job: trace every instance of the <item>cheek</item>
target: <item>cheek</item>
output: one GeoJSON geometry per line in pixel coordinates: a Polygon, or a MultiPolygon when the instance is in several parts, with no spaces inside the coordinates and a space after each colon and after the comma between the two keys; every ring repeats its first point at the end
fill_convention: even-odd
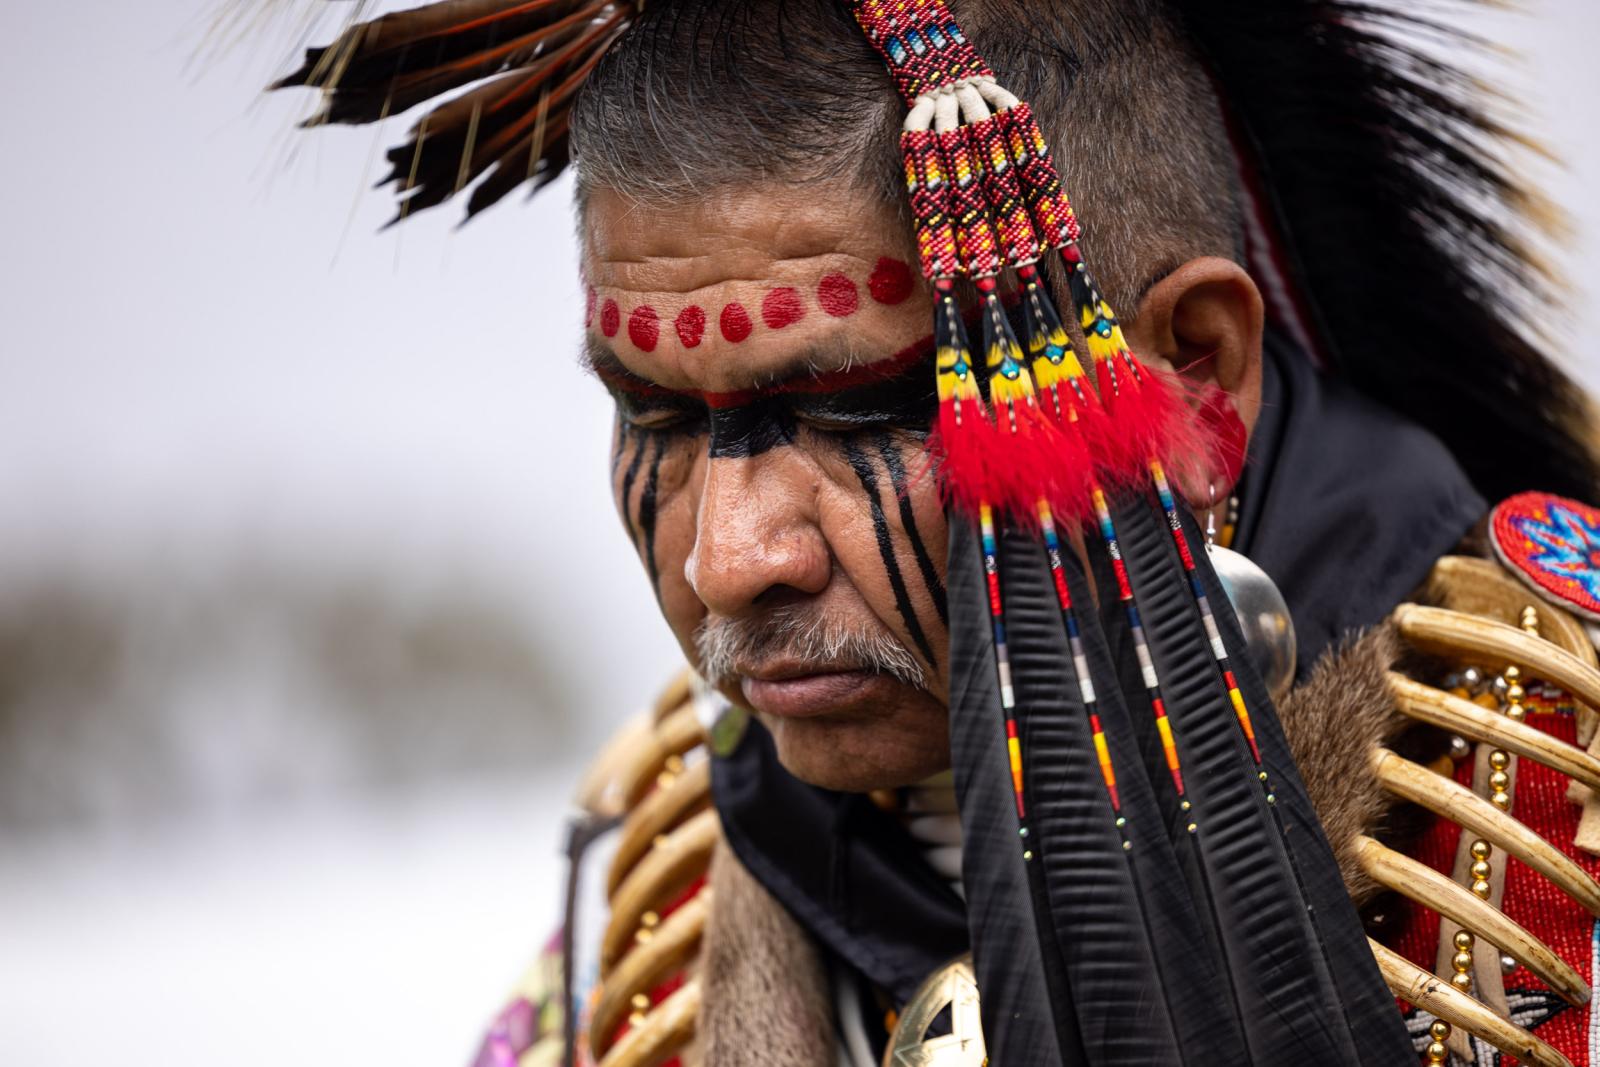
{"type": "Polygon", "coordinates": [[[823,534],[846,577],[880,620],[936,667],[942,666],[947,642],[944,576],[947,533],[943,512],[921,443],[905,434],[879,433],[857,435],[843,442],[825,464],[830,483],[819,508],[823,534]]]}

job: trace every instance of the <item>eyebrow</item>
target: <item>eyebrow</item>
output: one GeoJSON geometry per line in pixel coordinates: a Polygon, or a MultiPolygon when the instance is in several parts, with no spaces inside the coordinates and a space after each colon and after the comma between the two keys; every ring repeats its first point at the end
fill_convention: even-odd
{"type": "Polygon", "coordinates": [[[817,363],[837,357],[837,352],[812,351],[804,354],[768,375],[764,384],[726,392],[670,389],[630,370],[604,341],[592,336],[586,337],[580,363],[587,371],[609,386],[638,395],[698,400],[713,408],[737,407],[763,396],[786,394],[826,394],[892,379],[933,355],[934,340],[931,334],[883,359],[843,366],[827,371],[817,371],[817,363]]]}

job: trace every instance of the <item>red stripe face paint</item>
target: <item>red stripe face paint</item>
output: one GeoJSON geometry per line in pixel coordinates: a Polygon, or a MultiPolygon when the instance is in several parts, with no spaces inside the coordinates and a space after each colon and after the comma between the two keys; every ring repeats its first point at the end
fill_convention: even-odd
{"type": "Polygon", "coordinates": [[[647,305],[641,305],[630,314],[628,324],[628,335],[633,344],[642,351],[649,352],[655,349],[659,335],[659,323],[657,314],[653,308],[647,305]]]}
{"type": "Polygon", "coordinates": [[[818,304],[827,315],[840,318],[849,316],[857,311],[859,306],[859,294],[856,284],[842,273],[832,273],[823,277],[817,287],[818,304]]]}
{"type": "Polygon", "coordinates": [[[703,337],[706,324],[706,318],[704,310],[698,306],[690,305],[682,310],[675,319],[674,327],[680,342],[685,348],[692,349],[699,345],[703,337]]]}
{"type": "Polygon", "coordinates": [[[608,338],[614,337],[617,333],[620,325],[620,312],[614,299],[607,299],[602,308],[600,318],[601,332],[608,338]]]}
{"type": "Polygon", "coordinates": [[[732,302],[723,307],[719,320],[720,330],[724,339],[735,344],[748,338],[752,330],[752,324],[749,316],[743,305],[737,302],[732,302]]]}
{"type": "Polygon", "coordinates": [[[770,290],[763,299],[761,313],[763,322],[769,329],[778,330],[798,322],[804,317],[805,309],[797,291],[792,288],[784,287],[770,290]]]}

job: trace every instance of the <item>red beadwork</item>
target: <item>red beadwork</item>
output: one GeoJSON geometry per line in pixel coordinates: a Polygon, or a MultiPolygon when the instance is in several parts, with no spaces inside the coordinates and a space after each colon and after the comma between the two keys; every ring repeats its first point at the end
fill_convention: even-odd
{"type": "Polygon", "coordinates": [[[855,0],[852,11],[869,41],[883,57],[899,92],[909,105],[915,98],[961,79],[994,76],[966,38],[943,0],[855,0]]]}
{"type": "Polygon", "coordinates": [[[997,115],[1006,136],[1006,141],[1018,169],[1021,192],[1037,228],[1037,237],[1044,247],[1060,247],[1077,240],[1080,235],[1080,226],[1062,186],[1047,145],[1028,104],[1024,102],[997,115]]]}
{"type": "Polygon", "coordinates": [[[1016,266],[1036,261],[1042,251],[1023,197],[1018,171],[1009,154],[1000,117],[992,116],[967,128],[968,141],[981,164],[983,187],[1005,260],[1009,265],[1016,266]]]}
{"type": "Polygon", "coordinates": [[[902,134],[901,145],[906,167],[907,185],[915,228],[922,271],[927,278],[955,276],[959,268],[955,233],[951,224],[948,184],[936,137],[931,131],[907,131],[902,134]]]}
{"type": "Polygon", "coordinates": [[[968,136],[970,127],[959,127],[934,134],[950,177],[949,200],[961,270],[972,278],[996,275],[1002,266],[998,239],[990,216],[984,188],[982,167],[968,136]]]}

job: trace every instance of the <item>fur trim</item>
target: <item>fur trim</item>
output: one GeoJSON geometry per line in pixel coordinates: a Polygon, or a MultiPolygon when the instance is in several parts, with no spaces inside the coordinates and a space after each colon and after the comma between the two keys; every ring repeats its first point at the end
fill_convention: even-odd
{"type": "Polygon", "coordinates": [[[837,1049],[829,982],[819,950],[783,907],[750,875],[725,843],[719,844],[712,861],[710,879],[713,900],[699,961],[704,994],[698,1028],[706,1067],[834,1067],[837,1049]]]}
{"type": "Polygon", "coordinates": [[[1339,861],[1346,888],[1359,906],[1378,889],[1360,870],[1351,853],[1351,843],[1358,834],[1373,834],[1380,828],[1392,803],[1375,783],[1368,759],[1373,746],[1389,742],[1408,725],[1397,709],[1384,674],[1399,660],[1400,646],[1391,626],[1383,625],[1359,635],[1353,635],[1319,659],[1307,681],[1294,689],[1278,706],[1279,716],[1309,796],[1339,861]]]}

